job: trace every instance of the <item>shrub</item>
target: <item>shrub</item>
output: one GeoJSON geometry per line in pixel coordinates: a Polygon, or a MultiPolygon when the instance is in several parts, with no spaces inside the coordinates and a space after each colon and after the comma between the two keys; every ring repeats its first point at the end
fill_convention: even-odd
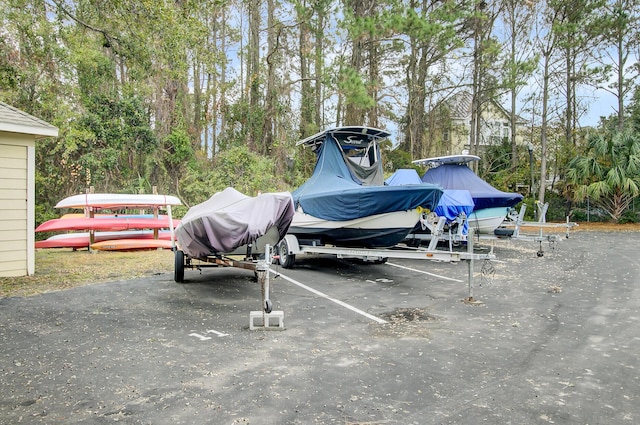
{"type": "Polygon", "coordinates": [[[638,213],[635,212],[630,210],[627,210],[620,218],[618,221],[619,224],[632,223],[637,223],[639,220],[638,213]]]}

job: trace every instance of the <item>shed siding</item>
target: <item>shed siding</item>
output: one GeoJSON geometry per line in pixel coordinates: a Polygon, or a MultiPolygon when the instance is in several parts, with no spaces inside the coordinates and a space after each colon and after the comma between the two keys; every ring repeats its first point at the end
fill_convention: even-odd
{"type": "Polygon", "coordinates": [[[20,276],[28,274],[28,210],[28,146],[17,144],[3,144],[9,142],[5,139],[0,141],[0,276],[20,276]]]}

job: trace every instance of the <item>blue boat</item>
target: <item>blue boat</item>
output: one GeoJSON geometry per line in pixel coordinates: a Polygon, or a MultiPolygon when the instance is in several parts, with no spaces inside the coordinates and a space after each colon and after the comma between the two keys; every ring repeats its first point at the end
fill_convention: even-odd
{"type": "Polygon", "coordinates": [[[468,190],[475,204],[473,211],[468,217],[468,224],[474,227],[476,233],[493,234],[495,229],[502,224],[510,209],[523,200],[522,194],[504,192],[495,188],[475,174],[466,164],[470,162],[479,161],[479,157],[472,155],[454,155],[450,156],[423,159],[412,162],[432,167],[423,176],[421,180],[426,183],[437,184],[446,189],[468,190]]]}
{"type": "Polygon", "coordinates": [[[313,150],[317,155],[315,168],[311,177],[292,193],[296,212],[288,232],[305,243],[330,244],[337,246],[373,248],[391,247],[403,240],[419,221],[421,212],[425,209],[431,210],[436,207],[443,191],[439,186],[431,184],[419,184],[400,186],[385,186],[379,144],[391,134],[383,130],[367,127],[354,126],[336,128],[318,133],[297,143],[313,150]]]}

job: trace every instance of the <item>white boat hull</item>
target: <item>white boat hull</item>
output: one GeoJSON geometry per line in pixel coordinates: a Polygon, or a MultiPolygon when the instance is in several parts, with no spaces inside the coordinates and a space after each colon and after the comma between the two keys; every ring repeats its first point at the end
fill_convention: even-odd
{"type": "Polygon", "coordinates": [[[321,244],[332,244],[337,246],[364,247],[372,248],[381,247],[391,247],[402,241],[418,222],[420,217],[420,212],[416,209],[407,211],[399,211],[363,217],[356,219],[344,221],[328,221],[299,211],[295,213],[288,233],[296,235],[300,241],[306,239],[317,241],[321,244]]]}
{"type": "Polygon", "coordinates": [[[503,223],[509,210],[509,207],[499,207],[495,208],[488,208],[477,210],[471,213],[468,218],[468,222],[469,228],[473,228],[476,234],[494,234],[495,229],[503,223]]]}

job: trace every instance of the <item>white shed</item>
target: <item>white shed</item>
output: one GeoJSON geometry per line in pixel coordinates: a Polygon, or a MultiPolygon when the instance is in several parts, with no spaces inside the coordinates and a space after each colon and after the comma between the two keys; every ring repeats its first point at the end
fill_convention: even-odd
{"type": "Polygon", "coordinates": [[[32,275],[35,270],[35,238],[34,234],[35,222],[35,144],[37,139],[59,136],[56,127],[0,101],[0,277],[32,275]]]}

